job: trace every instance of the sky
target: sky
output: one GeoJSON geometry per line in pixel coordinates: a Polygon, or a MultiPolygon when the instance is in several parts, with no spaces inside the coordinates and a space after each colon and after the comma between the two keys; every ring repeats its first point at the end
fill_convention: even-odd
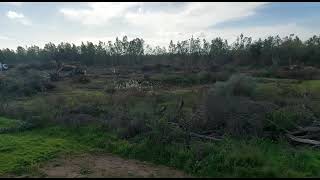
{"type": "Polygon", "coordinates": [[[292,34],[299,36],[303,40],[315,35],[320,35],[320,3],[316,2],[271,2],[267,3],[261,2],[0,2],[0,48],[5,48],[16,49],[17,46],[27,46],[36,45],[42,47],[49,42],[57,43],[64,42],[74,43],[78,45],[82,42],[90,41],[96,43],[100,41],[106,42],[110,40],[114,41],[116,37],[122,38],[126,34],[129,40],[136,38],[143,38],[147,44],[153,46],[158,45],[167,47],[171,40],[176,41],[189,39],[192,36],[210,40],[216,37],[220,37],[231,42],[242,33],[255,39],[278,35],[282,37],[292,34]]]}

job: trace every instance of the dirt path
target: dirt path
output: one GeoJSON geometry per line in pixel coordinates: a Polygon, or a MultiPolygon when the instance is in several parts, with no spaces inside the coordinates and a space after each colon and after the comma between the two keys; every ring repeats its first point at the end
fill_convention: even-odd
{"type": "Polygon", "coordinates": [[[88,154],[85,154],[72,157],[64,157],[56,159],[50,162],[43,165],[40,169],[41,176],[50,178],[57,177],[55,178],[64,177],[68,178],[97,177],[130,177],[134,178],[139,177],[153,177],[157,178],[162,177],[176,177],[174,178],[192,177],[182,172],[168,167],[155,165],[148,163],[135,160],[131,160],[125,159],[109,154],[97,155],[88,154]]]}

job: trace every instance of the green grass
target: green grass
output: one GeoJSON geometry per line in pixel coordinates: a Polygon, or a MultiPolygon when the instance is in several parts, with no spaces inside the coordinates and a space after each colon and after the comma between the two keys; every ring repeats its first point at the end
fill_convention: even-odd
{"type": "Polygon", "coordinates": [[[0,174],[11,173],[19,174],[26,171],[29,168],[35,165],[40,162],[50,159],[54,157],[58,154],[64,152],[64,153],[69,152],[76,149],[82,149],[79,144],[69,141],[71,140],[55,137],[44,136],[35,132],[25,132],[27,133],[5,134],[1,134],[0,145],[0,174]]]}
{"type": "Polygon", "coordinates": [[[16,127],[20,121],[12,119],[4,118],[5,117],[0,117],[0,128],[7,128],[16,127]]]}
{"type": "Polygon", "coordinates": [[[90,151],[95,151],[96,149],[103,148],[103,143],[99,139],[107,139],[108,134],[103,133],[103,135],[87,127],[83,129],[72,129],[60,127],[49,127],[51,128],[37,129],[25,132],[5,134],[1,134],[0,143],[0,176],[9,173],[19,174],[27,172],[34,166],[37,166],[39,163],[53,158],[60,154],[73,153],[78,153],[90,151]]]}
{"type": "Polygon", "coordinates": [[[320,97],[320,80],[307,80],[298,82],[298,81],[283,80],[273,79],[269,78],[268,80],[257,80],[258,84],[255,90],[255,98],[260,99],[266,100],[283,99],[287,97],[294,98],[301,98],[304,93],[308,92],[314,97],[320,97]],[[278,86],[277,84],[278,81],[278,86]]]}
{"type": "Polygon", "coordinates": [[[203,160],[201,162],[199,166],[203,168],[198,173],[210,176],[227,177],[313,177],[311,176],[319,177],[320,173],[316,170],[320,167],[320,152],[305,148],[295,149],[284,142],[280,143],[276,143],[266,140],[251,139],[253,140],[243,140],[239,141],[233,140],[227,141],[210,148],[212,149],[207,157],[203,160]]]}
{"type": "Polygon", "coordinates": [[[303,81],[302,83],[298,85],[298,89],[299,88],[304,91],[308,91],[314,95],[314,96],[319,97],[320,97],[320,80],[306,80],[308,81],[303,81]]]}
{"type": "Polygon", "coordinates": [[[297,150],[285,144],[279,144],[264,140],[250,140],[244,141],[232,140],[228,140],[221,143],[194,143],[191,149],[182,148],[181,146],[152,144],[145,142],[138,144],[124,144],[113,149],[113,153],[115,153],[126,157],[139,159],[169,166],[175,167],[193,175],[204,177],[319,177],[320,173],[316,170],[320,167],[320,153],[314,150],[302,148],[297,150]]]}

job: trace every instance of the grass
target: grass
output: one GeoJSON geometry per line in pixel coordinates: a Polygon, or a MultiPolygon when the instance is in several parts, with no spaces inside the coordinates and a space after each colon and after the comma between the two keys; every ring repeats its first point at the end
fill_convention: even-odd
{"type": "Polygon", "coordinates": [[[138,141],[122,140],[113,135],[103,131],[102,129],[94,127],[83,127],[78,129],[74,129],[59,127],[49,127],[51,128],[37,129],[27,132],[1,135],[0,144],[0,174],[12,173],[17,174],[28,172],[34,167],[39,166],[39,163],[52,159],[60,154],[90,152],[110,152],[124,157],[137,159],[178,168],[186,172],[197,176],[208,177],[319,177],[320,159],[320,152],[312,149],[303,147],[299,148],[295,148],[284,142],[276,143],[269,140],[254,139],[248,140],[227,139],[220,143],[193,141],[192,145],[189,150],[180,144],[159,144],[143,138],[138,141]]]}
{"type": "Polygon", "coordinates": [[[306,80],[308,81],[304,81],[300,84],[299,85],[298,87],[305,91],[308,91],[314,95],[316,96],[314,97],[320,97],[320,80],[306,80]]]}
{"type": "Polygon", "coordinates": [[[16,127],[18,125],[20,121],[12,119],[4,118],[5,117],[0,117],[0,128],[7,128],[16,127]]]}
{"type": "Polygon", "coordinates": [[[320,80],[307,80],[298,82],[296,81],[285,80],[281,79],[282,80],[268,78],[270,79],[269,80],[265,82],[264,81],[260,82],[258,82],[262,80],[257,81],[258,85],[255,90],[255,96],[257,99],[268,100],[280,99],[284,97],[289,97],[294,98],[301,97],[304,93],[308,92],[313,96],[311,97],[319,98],[320,96],[320,80]],[[277,84],[278,81],[278,86],[277,84]]]}
{"type": "Polygon", "coordinates": [[[53,158],[60,154],[73,153],[79,153],[94,150],[94,148],[99,148],[99,144],[89,144],[93,138],[95,143],[98,143],[98,136],[100,136],[98,133],[90,134],[88,128],[84,132],[89,133],[86,135],[82,134],[82,136],[77,133],[71,129],[67,129],[59,127],[50,127],[52,128],[36,129],[31,131],[25,132],[6,134],[2,134],[0,140],[0,175],[8,173],[20,174],[28,172],[33,166],[37,166],[39,163],[53,158]]]}
{"type": "Polygon", "coordinates": [[[194,143],[191,149],[186,149],[178,146],[170,145],[160,145],[144,143],[136,145],[127,145],[120,150],[113,152],[131,158],[136,158],[142,160],[151,161],[155,163],[175,167],[197,176],[208,177],[319,177],[320,173],[316,170],[320,167],[320,153],[310,149],[304,149],[296,150],[286,145],[278,144],[265,140],[254,140],[240,141],[233,139],[218,143],[194,143]],[[202,145],[202,152],[198,151],[202,145]]]}
{"type": "Polygon", "coordinates": [[[80,144],[70,141],[70,140],[57,137],[52,137],[39,134],[35,131],[30,132],[11,134],[5,134],[1,135],[0,144],[0,174],[10,173],[19,174],[26,172],[30,168],[40,162],[53,158],[60,153],[65,153],[83,149],[80,144]]]}

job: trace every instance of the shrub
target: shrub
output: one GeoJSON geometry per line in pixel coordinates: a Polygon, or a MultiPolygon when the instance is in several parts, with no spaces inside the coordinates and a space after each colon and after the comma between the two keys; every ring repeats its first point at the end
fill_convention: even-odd
{"type": "Polygon", "coordinates": [[[63,114],[59,119],[56,120],[61,124],[66,125],[72,127],[80,127],[80,126],[93,124],[98,122],[97,118],[93,117],[92,115],[79,113],[80,114],[69,113],[65,113],[67,114],[63,114]]]}
{"type": "Polygon", "coordinates": [[[211,91],[213,92],[210,92],[217,95],[226,96],[249,96],[249,97],[253,95],[254,90],[256,86],[256,84],[254,80],[250,77],[245,76],[240,74],[234,74],[236,75],[232,75],[228,81],[224,82],[217,82],[214,86],[211,91]]]}
{"type": "Polygon", "coordinates": [[[241,136],[250,135],[259,136],[263,135],[263,130],[266,113],[269,112],[277,106],[270,103],[264,102],[258,102],[252,101],[245,97],[230,96],[226,97],[225,96],[209,95],[207,101],[208,121],[207,128],[213,130],[221,131],[222,134],[225,133],[235,136],[241,136]]]}
{"type": "Polygon", "coordinates": [[[266,121],[265,125],[265,129],[274,132],[274,133],[279,132],[284,130],[288,130],[290,131],[294,130],[299,126],[304,127],[302,126],[307,126],[311,124],[316,120],[313,113],[303,107],[303,105],[299,104],[297,105],[290,105],[268,113],[266,117],[267,117],[268,121],[266,121]]]}
{"type": "Polygon", "coordinates": [[[185,132],[180,128],[168,122],[167,118],[160,118],[158,119],[154,119],[148,122],[148,125],[150,129],[150,132],[148,137],[150,141],[151,142],[164,145],[172,144],[173,142],[177,142],[180,140],[182,140],[182,142],[185,138],[185,132]]]}
{"type": "Polygon", "coordinates": [[[206,102],[207,111],[208,117],[208,121],[206,127],[210,129],[220,130],[222,134],[227,133],[236,136],[250,135],[261,136],[263,135],[263,130],[266,113],[276,108],[277,106],[271,103],[266,102],[262,101],[254,101],[249,99],[254,95],[254,92],[256,85],[255,81],[251,78],[240,74],[241,75],[233,75],[228,81],[224,82],[217,82],[214,86],[209,92],[206,102]]]}
{"type": "Polygon", "coordinates": [[[108,117],[109,118],[105,120],[105,126],[114,131],[122,138],[128,138],[136,136],[136,135],[147,131],[146,120],[146,118],[145,114],[131,114],[129,113],[126,105],[119,105],[111,111],[108,117]]]}
{"type": "Polygon", "coordinates": [[[230,72],[226,71],[221,71],[219,72],[213,73],[212,77],[213,76],[215,80],[216,81],[226,81],[230,78],[231,74],[230,72]]]}
{"type": "Polygon", "coordinates": [[[197,77],[196,77],[198,81],[199,84],[207,83],[211,81],[212,79],[211,74],[205,71],[200,71],[202,72],[197,73],[197,77]]]}
{"type": "Polygon", "coordinates": [[[49,78],[46,74],[39,71],[33,70],[27,70],[25,71],[27,72],[23,73],[23,77],[18,71],[13,71],[5,75],[7,76],[1,80],[0,86],[0,90],[3,95],[18,96],[28,96],[38,93],[36,92],[41,92],[54,88],[54,85],[50,83],[49,78]]]}

